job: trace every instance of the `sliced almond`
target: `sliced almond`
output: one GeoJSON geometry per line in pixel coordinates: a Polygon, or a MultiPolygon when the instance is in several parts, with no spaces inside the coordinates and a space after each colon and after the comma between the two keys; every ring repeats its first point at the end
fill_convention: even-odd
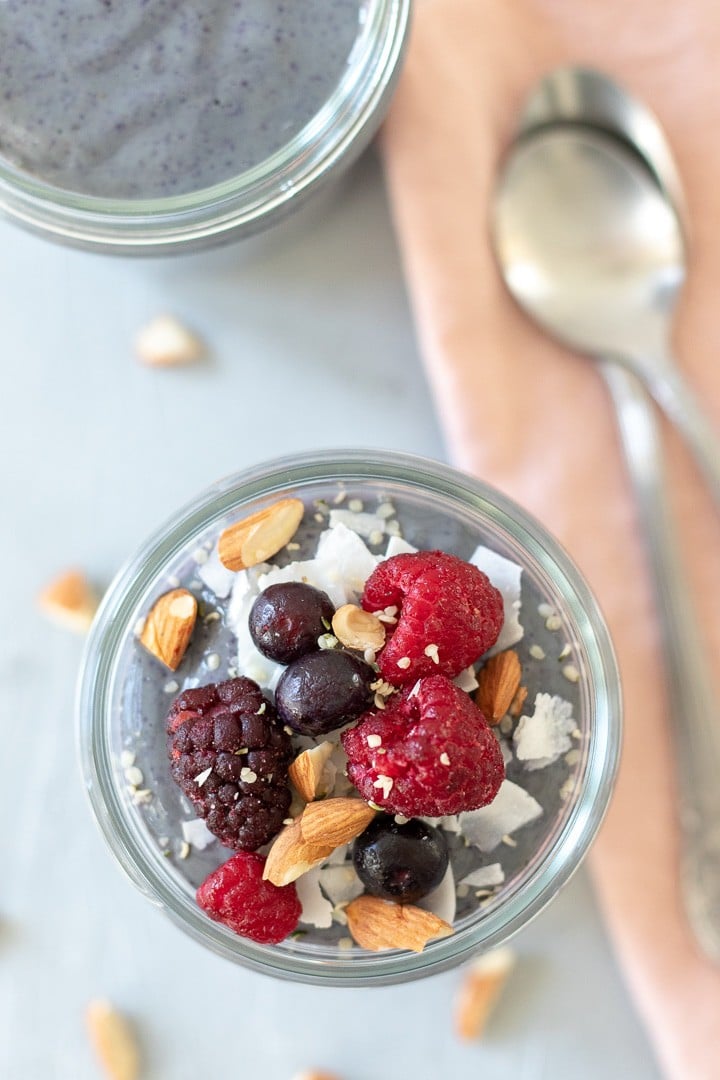
{"type": "Polygon", "coordinates": [[[518,718],[521,714],[528,695],[528,688],[525,686],[520,686],[515,695],[508,710],[509,714],[513,717],[518,718]]]}
{"type": "Polygon", "coordinates": [[[288,498],[279,501],[226,528],[221,534],[218,541],[218,552],[220,560],[226,568],[235,571],[254,566],[272,557],[292,539],[303,517],[304,505],[300,499],[288,498]]]}
{"type": "Polygon", "coordinates": [[[128,1021],[106,1001],[92,1001],[86,1009],[86,1023],[91,1041],[108,1080],[137,1080],[140,1069],[140,1057],[136,1039],[128,1021]]]}
{"type": "Polygon", "coordinates": [[[348,648],[363,651],[370,648],[377,653],[385,644],[386,633],[385,626],[373,613],[365,611],[357,605],[351,604],[345,604],[337,610],[332,620],[332,627],[334,635],[348,648]]]}
{"type": "Polygon", "coordinates": [[[506,650],[488,659],[478,675],[478,688],[475,694],[475,702],[490,725],[497,724],[507,712],[520,685],[522,671],[519,658],[515,650],[506,650]]]}
{"type": "Polygon", "coordinates": [[[138,357],[142,362],[150,366],[165,367],[187,364],[199,360],[205,352],[205,347],[199,339],[172,315],[159,315],[140,330],[135,339],[135,350],[138,357]]]}
{"type": "Polygon", "coordinates": [[[289,768],[290,780],[306,802],[310,802],[318,797],[328,793],[327,788],[323,789],[325,767],[334,749],[334,744],[329,741],[324,741],[317,746],[304,751],[293,761],[289,768]]]}
{"type": "Polygon", "coordinates": [[[455,1027],[458,1037],[464,1040],[476,1040],[482,1036],[489,1016],[516,961],[515,954],[511,949],[504,947],[486,954],[473,963],[466,972],[457,997],[455,1011],[455,1027]]]}
{"type": "Polygon", "coordinates": [[[62,625],[79,632],[86,632],[92,621],[98,605],[97,595],[82,572],[77,570],[70,570],[61,574],[47,585],[38,596],[38,603],[43,612],[62,625]]]}
{"type": "Polygon", "coordinates": [[[350,933],[358,945],[372,951],[395,948],[421,952],[430,939],[447,936],[454,931],[448,923],[429,912],[409,904],[398,904],[368,895],[363,895],[350,902],[345,909],[350,933]]]}
{"type": "Polygon", "coordinates": [[[301,815],[291,824],[284,827],[275,839],[267,857],[263,877],[278,886],[289,884],[313,867],[325,860],[336,848],[350,841],[361,833],[375,816],[376,811],[361,800],[354,798],[334,798],[308,804],[301,815]]]}
{"type": "Polygon", "coordinates": [[[191,638],[197,615],[197,601],[189,591],[184,589],[175,589],[163,595],[155,602],[146,619],[140,638],[141,644],[171,670],[175,671],[181,662],[191,638]]]}

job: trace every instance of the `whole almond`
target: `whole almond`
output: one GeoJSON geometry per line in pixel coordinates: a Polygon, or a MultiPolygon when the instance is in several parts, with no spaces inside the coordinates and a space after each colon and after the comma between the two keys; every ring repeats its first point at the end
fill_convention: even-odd
{"type": "Polygon", "coordinates": [[[479,1039],[483,1034],[489,1016],[515,963],[515,954],[508,948],[504,947],[493,951],[476,960],[466,972],[457,996],[455,1008],[455,1027],[457,1035],[464,1040],[479,1039]]]}
{"type": "Polygon", "coordinates": [[[218,541],[218,554],[221,562],[229,570],[236,571],[262,563],[273,556],[292,539],[303,517],[304,505],[300,499],[288,498],[279,501],[227,527],[221,534],[218,541]]]}
{"type": "Polygon", "coordinates": [[[421,952],[429,940],[450,935],[454,930],[448,923],[431,913],[409,904],[400,904],[387,901],[374,896],[362,895],[346,906],[345,911],[348,921],[348,928],[353,938],[361,947],[373,951],[395,948],[421,952]]]}
{"type": "Polygon", "coordinates": [[[478,687],[475,694],[475,702],[490,725],[497,724],[507,712],[519,687],[522,673],[519,657],[514,650],[506,650],[488,659],[478,675],[478,687]]]}
{"type": "Polygon", "coordinates": [[[360,799],[342,797],[309,803],[299,817],[283,828],[277,836],[267,856],[263,877],[278,886],[287,885],[328,857],[336,848],[350,841],[361,833],[375,816],[376,811],[360,799]]]}
{"type": "Polygon", "coordinates": [[[320,795],[328,793],[322,790],[323,771],[334,749],[334,744],[329,741],[325,741],[316,746],[304,751],[297,756],[289,768],[289,776],[292,783],[306,802],[311,802],[320,795]]]}
{"type": "Polygon", "coordinates": [[[91,1041],[108,1080],[137,1080],[140,1071],[139,1052],[134,1034],[126,1019],[106,1001],[92,1001],[86,1009],[86,1024],[91,1041]]]}
{"type": "Polygon", "coordinates": [[[141,329],[136,336],[135,349],[138,359],[149,366],[162,367],[176,366],[191,363],[200,359],[205,351],[203,343],[172,315],[159,315],[141,329]]]}
{"type": "Polygon", "coordinates": [[[357,605],[347,604],[338,609],[332,619],[332,629],[334,634],[346,648],[363,651],[367,649],[378,651],[385,645],[386,631],[384,625],[373,613],[365,611],[357,605]]]}
{"type": "Polygon", "coordinates": [[[86,632],[92,621],[98,605],[98,599],[86,577],[80,570],[68,570],[49,583],[38,596],[38,604],[45,614],[62,625],[79,632],[86,632]]]}
{"type": "Polygon", "coordinates": [[[139,639],[142,645],[172,671],[176,670],[182,660],[191,638],[197,615],[197,600],[187,589],[174,589],[158,598],[147,617],[139,639]]]}

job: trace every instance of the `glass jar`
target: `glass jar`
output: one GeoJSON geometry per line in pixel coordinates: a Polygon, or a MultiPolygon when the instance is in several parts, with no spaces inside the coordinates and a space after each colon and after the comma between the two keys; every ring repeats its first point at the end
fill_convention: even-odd
{"type": "MultiPolygon", "coordinates": [[[[597,831],[611,795],[621,742],[621,713],[618,674],[607,630],[593,597],[575,567],[554,539],[519,507],[483,483],[434,461],[389,452],[357,450],[311,453],[269,463],[223,480],[199,496],[162,527],[121,570],[105,597],[87,643],[78,695],[78,733],[84,778],[94,814],[116,859],[143,893],[191,936],[220,955],[268,974],[316,983],[353,986],[403,981],[438,972],[500,944],[530,921],[551,899],[579,865],[597,831]],[[369,507],[374,499],[391,503],[407,540],[420,549],[439,548],[467,558],[480,543],[522,567],[522,619],[526,635],[516,646],[526,669],[544,663],[538,686],[572,697],[577,741],[566,762],[530,773],[523,783],[542,800],[544,814],[518,832],[519,843],[502,847],[507,878],[498,889],[479,902],[473,897],[459,909],[453,935],[430,943],[420,954],[392,950],[376,954],[300,937],[269,947],[241,938],[205,916],[194,901],[194,890],[207,873],[231,854],[207,850],[182,859],[168,837],[180,837],[181,795],[168,776],[165,745],[162,693],[148,699],[148,673],[138,666],[137,624],[157,596],[183,579],[202,597],[201,583],[193,580],[199,552],[206,551],[224,526],[285,496],[300,496],[309,508],[333,505],[341,489],[343,507],[358,499],[369,507]],[[123,751],[131,747],[153,801],[138,805],[123,771],[123,751]],[[573,682],[564,680],[559,659],[563,639],[572,644],[573,682]],[[529,660],[544,650],[529,648],[545,640],[546,661],[529,660]]],[[[227,677],[222,668],[201,683],[227,677]]],[[[208,623],[220,630],[221,619],[208,623]]]]}
{"type": "MultiPolygon", "coordinates": [[[[47,171],[72,157],[72,142],[46,154],[48,168],[18,165],[22,152],[0,154],[0,212],[37,232],[72,245],[109,252],[154,254],[202,248],[223,241],[246,236],[275,223],[302,203],[308,195],[349,165],[369,142],[379,126],[397,78],[407,37],[411,0],[358,0],[357,36],[326,99],[298,131],[294,130],[290,102],[269,121],[273,152],[239,172],[177,195],[147,196],[143,189],[143,167],[139,162],[136,172],[138,192],[131,197],[89,194],[81,179],[77,182],[49,180],[47,171]],[[291,132],[284,145],[280,131],[291,132]]],[[[82,78],[92,79],[111,60],[94,56],[65,76],[57,65],[54,41],[49,71],[41,68],[30,85],[37,86],[60,72],[57,99],[71,92],[82,78]]],[[[133,119],[131,109],[101,135],[110,163],[128,160],[128,131],[133,119]]],[[[74,128],[89,124],[102,106],[103,94],[90,81],[81,88],[85,111],[78,110],[74,128]]],[[[288,79],[277,53],[262,72],[271,92],[288,79]]],[[[11,43],[14,26],[12,5],[0,5],[0,37],[4,28],[11,43]]],[[[41,132],[28,131],[29,144],[53,137],[42,114],[36,122],[41,132]]],[[[156,60],[141,53],[142,63],[149,68],[137,78],[147,87],[158,77],[151,66],[156,60]]],[[[107,7],[92,15],[100,26],[101,20],[127,17],[107,7]]],[[[166,107],[168,99],[158,89],[158,101],[147,108],[153,118],[166,107]]],[[[15,132],[23,128],[12,102],[6,111],[15,132]]],[[[117,79],[111,84],[112,95],[127,91],[127,80],[117,79]]],[[[57,9],[66,30],[77,15],[57,9]]],[[[185,101],[176,85],[166,92],[185,101]]],[[[138,32],[126,36],[137,50],[138,32]]],[[[35,17],[40,21],[55,9],[47,9],[35,17]]],[[[195,41],[202,38],[199,28],[193,31],[195,41]]],[[[244,108],[241,102],[233,105],[240,114],[244,108]]],[[[267,9],[256,3],[259,13],[267,9]]]]}

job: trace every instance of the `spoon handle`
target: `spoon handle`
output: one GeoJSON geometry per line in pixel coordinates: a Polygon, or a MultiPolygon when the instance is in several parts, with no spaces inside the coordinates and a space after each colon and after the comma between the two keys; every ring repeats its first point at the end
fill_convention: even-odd
{"type": "Polygon", "coordinates": [[[605,360],[600,366],[616,407],[621,439],[646,541],[661,628],[672,725],[676,751],[681,839],[680,872],[682,893],[688,920],[700,947],[710,957],[720,962],[720,715],[694,617],[689,604],[674,531],[664,490],[662,452],[658,425],[652,402],[640,380],[616,361],[605,360]]]}
{"type": "Polygon", "coordinates": [[[720,439],[679,370],[672,363],[657,365],[648,365],[645,376],[653,396],[682,434],[702,471],[716,503],[720,508],[720,439]]]}

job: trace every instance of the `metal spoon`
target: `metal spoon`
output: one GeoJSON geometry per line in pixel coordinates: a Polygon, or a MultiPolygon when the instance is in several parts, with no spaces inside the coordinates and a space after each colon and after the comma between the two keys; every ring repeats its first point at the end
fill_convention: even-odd
{"type": "MultiPolygon", "coordinates": [[[[666,377],[668,318],[683,275],[678,259],[679,217],[685,209],[672,155],[657,121],[644,107],[599,73],[571,67],[550,73],[527,104],[520,123],[521,135],[499,180],[493,224],[495,246],[506,283],[521,306],[556,337],[597,358],[616,407],[621,437],[646,539],[663,637],[671,713],[676,737],[682,838],[681,883],[688,918],[698,943],[708,956],[720,961],[720,729],[715,698],[687,595],[664,491],[660,437],[654,411],[637,375],[666,377]],[[641,255],[640,240],[647,231],[656,233],[641,255]],[[663,358],[657,369],[648,362],[651,356],[663,358]]],[[[715,466],[709,437],[703,444],[715,466]]]]}

